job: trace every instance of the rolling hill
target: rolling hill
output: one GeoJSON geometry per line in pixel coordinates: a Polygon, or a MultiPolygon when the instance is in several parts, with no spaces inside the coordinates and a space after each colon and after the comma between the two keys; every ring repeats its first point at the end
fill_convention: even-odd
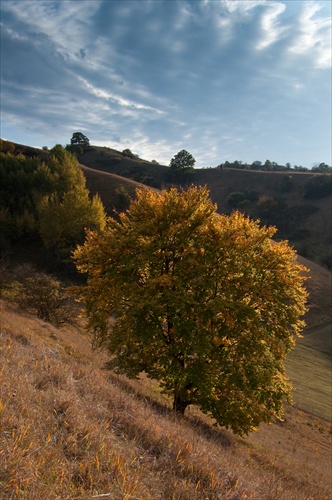
{"type": "MultiPolygon", "coordinates": [[[[227,201],[230,194],[234,192],[247,193],[256,193],[260,196],[272,197],[277,200],[283,197],[283,208],[275,208],[275,212],[285,218],[289,224],[290,234],[286,234],[285,223],[279,231],[281,237],[289,240],[293,244],[300,254],[299,260],[310,269],[310,277],[307,284],[310,293],[307,320],[311,328],[324,326],[332,321],[331,292],[331,272],[320,265],[320,259],[331,251],[332,195],[308,200],[304,196],[305,186],[308,180],[320,174],[292,172],[292,185],[291,191],[283,191],[282,187],[286,174],[278,172],[263,172],[215,168],[217,169],[196,169],[192,181],[200,185],[205,185],[209,188],[212,200],[217,204],[217,210],[222,213],[228,213],[233,209],[227,201]],[[298,241],[294,236],[294,230],[300,236],[298,241]]],[[[139,181],[145,180],[160,187],[163,185],[168,167],[153,163],[134,157],[129,157],[113,149],[92,146],[79,156],[80,166],[84,173],[91,194],[99,193],[108,214],[114,214],[114,206],[119,210],[127,208],[129,199],[135,197],[136,188],[151,189],[151,187],[139,181]]],[[[47,151],[14,143],[16,153],[21,152],[28,156],[39,156],[43,159],[49,155],[47,151]]],[[[237,208],[255,217],[259,216],[254,199],[250,200],[250,194],[245,203],[237,208]]],[[[271,217],[267,214],[262,222],[273,223],[273,212],[271,217]]]]}
{"type": "MultiPolygon", "coordinates": [[[[315,196],[308,196],[308,183],[318,179],[331,179],[331,176],[309,172],[300,172],[293,170],[282,172],[271,172],[244,170],[225,168],[196,169],[190,182],[200,185],[206,185],[210,191],[211,197],[220,213],[229,213],[233,210],[237,209],[256,219],[260,219],[262,224],[275,225],[278,229],[277,238],[286,239],[293,245],[300,255],[329,269],[332,268],[331,240],[332,228],[332,193],[321,195],[318,191],[315,196]]],[[[165,175],[168,171],[168,167],[138,158],[134,155],[130,156],[106,147],[91,146],[78,156],[79,161],[87,179],[87,186],[93,194],[99,193],[108,213],[113,214],[114,205],[121,209],[128,208],[128,199],[119,203],[119,187],[122,198],[134,197],[137,187],[159,188],[168,186],[165,180],[165,175]]],[[[45,158],[48,152],[15,143],[15,150],[29,156],[37,155],[45,158]]]]}
{"type": "MultiPolygon", "coordinates": [[[[259,217],[257,210],[257,195],[269,197],[279,201],[279,206],[272,206],[272,214],[266,214],[262,221],[268,224],[273,222],[275,213],[281,222],[280,236],[289,240],[299,252],[299,260],[310,270],[307,285],[309,292],[309,310],[305,318],[308,324],[307,331],[329,325],[332,321],[331,284],[331,272],[320,265],[320,260],[331,251],[332,195],[311,199],[304,198],[306,182],[311,179],[322,174],[294,172],[289,173],[252,171],[229,169],[196,169],[192,181],[200,185],[205,185],[209,188],[212,200],[216,203],[219,212],[228,213],[233,209],[227,201],[232,192],[247,193],[248,198],[237,208],[254,217],[259,217]],[[285,177],[291,175],[291,189],[285,191],[283,187],[285,177]],[[256,192],[255,196],[249,195],[256,192]]],[[[79,156],[80,165],[84,173],[91,194],[99,193],[108,214],[114,215],[114,208],[121,210],[127,208],[130,198],[135,197],[136,189],[156,189],[139,181],[146,181],[159,187],[163,186],[168,167],[146,161],[133,156],[129,157],[114,149],[92,146],[79,156]]],[[[14,143],[16,153],[21,152],[27,156],[40,156],[43,160],[50,153],[46,151],[14,143]]],[[[326,333],[324,344],[331,354],[330,336],[326,333]]]]}
{"type": "MultiPolygon", "coordinates": [[[[0,450],[4,466],[0,472],[0,494],[4,498],[63,498],[162,499],[166,498],[197,499],[205,498],[256,499],[331,498],[330,420],[331,416],[331,328],[332,319],[331,288],[331,271],[300,255],[298,260],[309,268],[307,327],[287,361],[286,370],[294,385],[294,407],[286,406],[284,422],[260,426],[259,431],[242,440],[223,429],[215,429],[211,421],[194,408],[183,419],[175,419],[170,412],[170,402],[160,394],[156,384],[142,376],[139,381],[131,381],[101,369],[107,357],[103,352],[91,350],[90,339],[84,330],[84,320],[76,319],[72,324],[57,328],[18,309],[11,304],[1,301],[1,369],[2,379],[0,405],[2,429],[0,450]]],[[[328,236],[331,223],[331,196],[312,200],[303,198],[306,183],[312,174],[294,173],[292,192],[281,190],[284,174],[213,169],[196,170],[193,181],[208,186],[220,212],[229,212],[232,208],[226,201],[232,192],[248,194],[252,192],[277,199],[285,217],[292,211],[298,215],[291,221],[303,234],[298,244],[306,245],[318,261],[329,247],[328,236]]],[[[122,196],[124,209],[129,197],[134,197],[136,188],[148,189],[162,185],[167,167],[132,158],[120,157],[121,153],[96,147],[85,157],[79,157],[91,194],[99,193],[110,215],[122,196]]],[[[26,154],[47,156],[47,152],[25,146],[14,145],[26,154]]],[[[247,198],[247,202],[239,208],[256,215],[257,205],[254,199],[247,198]]]]}
{"type": "MultiPolygon", "coordinates": [[[[331,269],[332,192],[327,196],[310,197],[306,196],[308,181],[323,174],[306,173],[294,171],[280,172],[269,172],[231,169],[208,168],[196,170],[190,182],[199,185],[206,185],[210,191],[212,200],[217,204],[218,212],[229,213],[235,208],[245,212],[251,217],[260,219],[263,224],[278,226],[278,239],[287,239],[301,255],[331,269]],[[231,203],[231,196],[235,193],[240,193],[238,204],[231,203]]],[[[159,165],[136,158],[129,158],[112,149],[93,146],[78,157],[80,163],[90,168],[128,178],[159,189],[166,184],[165,177],[168,167],[159,165]]],[[[109,197],[104,184],[102,199],[106,206],[109,202],[109,197]]],[[[111,189],[111,177],[107,182],[111,189]]]]}

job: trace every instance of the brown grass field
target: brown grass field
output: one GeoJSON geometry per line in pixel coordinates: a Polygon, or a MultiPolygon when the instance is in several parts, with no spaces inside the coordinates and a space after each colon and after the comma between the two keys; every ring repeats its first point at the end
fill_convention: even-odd
{"type": "Polygon", "coordinates": [[[131,382],[100,369],[106,355],[91,351],[89,339],[80,325],[57,328],[18,310],[3,302],[1,308],[1,455],[0,492],[3,499],[25,498],[30,499],[82,499],[99,498],[124,499],[295,499],[328,499],[331,493],[330,425],[327,421],[295,408],[286,407],[285,422],[261,426],[258,432],[245,439],[236,437],[230,432],[217,428],[194,408],[183,418],[176,418],[170,412],[169,401],[160,395],[155,384],[150,381],[131,382]]]}
{"type": "Polygon", "coordinates": [[[307,320],[312,322],[287,362],[288,374],[295,384],[294,407],[286,405],[284,422],[264,425],[246,438],[239,438],[227,430],[215,427],[213,422],[193,407],[184,418],[175,417],[171,412],[170,401],[159,393],[157,384],[143,376],[140,381],[131,381],[101,369],[107,357],[105,353],[91,350],[90,339],[84,329],[84,319],[79,317],[70,325],[57,328],[30,315],[5,302],[1,302],[1,442],[0,496],[4,499],[76,499],[109,498],[113,500],[128,499],[258,499],[330,499],[332,493],[331,428],[329,420],[331,408],[331,359],[330,310],[324,310],[331,273],[314,264],[308,286],[311,291],[311,307],[307,320]]]}

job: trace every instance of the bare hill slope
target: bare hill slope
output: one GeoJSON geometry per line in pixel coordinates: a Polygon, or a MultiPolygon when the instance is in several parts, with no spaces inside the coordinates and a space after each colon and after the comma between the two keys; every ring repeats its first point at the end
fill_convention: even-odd
{"type": "MultiPolygon", "coordinates": [[[[84,165],[80,164],[86,178],[88,188],[93,196],[98,193],[104,205],[106,211],[110,216],[113,212],[115,207],[119,206],[121,192],[123,197],[128,196],[131,198],[135,198],[137,188],[138,189],[152,189],[152,188],[131,179],[119,176],[119,175],[90,168],[84,165]]],[[[126,208],[125,203],[123,203],[123,208],[126,208]]]]}
{"type": "Polygon", "coordinates": [[[324,326],[332,322],[332,297],[331,293],[332,285],[332,272],[314,262],[304,258],[302,256],[298,256],[298,261],[309,269],[308,278],[306,285],[309,293],[308,302],[309,311],[306,316],[306,320],[308,325],[307,331],[317,327],[324,326]]]}

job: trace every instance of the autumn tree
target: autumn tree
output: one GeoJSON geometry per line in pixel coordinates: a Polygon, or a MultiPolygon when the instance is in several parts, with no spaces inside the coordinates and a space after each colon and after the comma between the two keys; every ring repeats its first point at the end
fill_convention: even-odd
{"type": "Polygon", "coordinates": [[[103,204],[98,196],[90,197],[85,178],[76,158],[60,145],[56,145],[50,151],[45,162],[38,158],[26,158],[23,154],[16,155],[0,152],[0,229],[3,239],[9,242],[27,238],[35,240],[40,237],[45,246],[54,250],[58,257],[68,260],[73,249],[85,240],[85,228],[96,229],[104,227],[106,220],[103,204]]]}
{"type": "Polygon", "coordinates": [[[260,227],[258,223],[236,212],[229,216],[219,215],[205,188],[190,187],[187,191],[173,189],[161,192],[139,191],[127,212],[120,214],[119,221],[109,219],[107,227],[100,233],[89,231],[84,244],[76,249],[74,256],[78,270],[88,276],[87,285],[79,289],[81,300],[85,302],[89,329],[93,334],[96,347],[106,347],[111,355],[110,368],[131,377],[138,377],[141,372],[159,381],[162,391],[173,396],[173,410],[183,414],[188,405],[195,404],[219,423],[240,434],[247,433],[260,424],[281,416],[283,399],[290,399],[291,387],[284,370],[284,360],[304,325],[301,317],[305,311],[306,292],[303,286],[303,267],[296,263],[296,252],[285,242],[272,242],[275,228],[260,227]]]}
{"type": "Polygon", "coordinates": [[[85,228],[99,229],[105,225],[105,214],[103,205],[100,199],[99,195],[95,195],[91,201],[89,198],[89,192],[86,188],[82,188],[66,192],[62,198],[55,194],[45,198],[40,205],[40,233],[45,246],[54,250],[57,256],[64,260],[68,260],[71,252],[80,241],[84,241],[85,228]]]}
{"type": "Polygon", "coordinates": [[[83,172],[79,167],[76,157],[57,144],[52,150],[48,166],[51,171],[56,173],[57,178],[56,189],[49,195],[43,197],[38,204],[39,224],[39,231],[45,246],[54,250],[61,259],[68,259],[72,250],[80,243],[84,241],[86,228],[98,230],[104,228],[106,221],[104,208],[99,195],[95,195],[90,200],[89,191],[86,187],[86,181],[83,172]]]}

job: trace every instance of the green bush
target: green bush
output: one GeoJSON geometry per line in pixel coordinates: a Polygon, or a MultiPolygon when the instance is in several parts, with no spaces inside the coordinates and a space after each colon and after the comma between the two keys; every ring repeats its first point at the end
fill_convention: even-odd
{"type": "Polygon", "coordinates": [[[245,192],[246,198],[247,199],[252,202],[254,202],[258,200],[259,198],[259,194],[258,192],[254,190],[250,190],[245,192]]]}
{"type": "Polygon", "coordinates": [[[259,193],[256,191],[250,190],[252,191],[237,192],[233,192],[228,196],[226,200],[227,204],[233,208],[242,208],[247,207],[247,205],[258,200],[259,198],[259,193]]]}
{"type": "Polygon", "coordinates": [[[243,201],[247,199],[246,194],[242,192],[232,192],[227,198],[226,200],[227,204],[233,208],[235,208],[239,206],[243,201]]]}
{"type": "Polygon", "coordinates": [[[265,218],[269,220],[275,219],[277,212],[279,208],[279,204],[278,202],[274,197],[265,195],[261,195],[257,203],[257,208],[259,215],[260,216],[265,218]]]}
{"type": "Polygon", "coordinates": [[[83,147],[79,145],[67,145],[66,148],[66,150],[76,155],[77,156],[82,155],[84,150],[83,151],[83,147]]]}
{"type": "Polygon", "coordinates": [[[127,190],[124,186],[121,185],[116,188],[116,208],[120,210],[126,210],[129,208],[130,202],[130,196],[127,190]]]}
{"type": "Polygon", "coordinates": [[[122,151],[122,155],[129,158],[135,158],[135,156],[133,152],[129,149],[125,149],[122,151]]]}
{"type": "Polygon", "coordinates": [[[238,206],[238,207],[240,211],[244,211],[248,206],[249,204],[250,206],[250,201],[249,199],[245,199],[239,203],[238,206]]]}

